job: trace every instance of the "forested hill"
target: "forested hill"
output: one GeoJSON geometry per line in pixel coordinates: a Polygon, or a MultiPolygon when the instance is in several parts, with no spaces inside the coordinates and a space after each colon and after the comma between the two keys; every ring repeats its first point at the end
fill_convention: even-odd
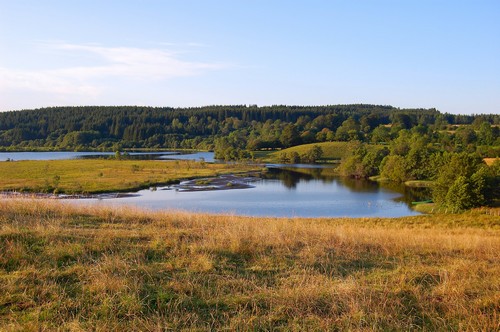
{"type": "Polygon", "coordinates": [[[162,108],[127,106],[114,107],[102,106],[70,107],[57,107],[0,113],[0,149],[90,149],[113,150],[124,148],[191,148],[212,149],[217,138],[225,137],[237,143],[240,148],[251,149],[283,147],[299,144],[331,140],[347,141],[352,140],[370,140],[375,130],[381,126],[393,128],[391,130],[408,129],[418,126],[441,126],[467,124],[472,124],[476,121],[487,122],[493,125],[500,123],[500,115],[461,115],[443,114],[434,109],[400,109],[389,106],[359,105],[311,106],[268,106],[264,107],[240,105],[232,106],[211,106],[196,108],[162,108]]]}

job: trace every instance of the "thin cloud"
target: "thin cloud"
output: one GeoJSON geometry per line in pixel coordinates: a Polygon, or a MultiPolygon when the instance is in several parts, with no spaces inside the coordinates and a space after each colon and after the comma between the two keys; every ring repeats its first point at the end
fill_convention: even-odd
{"type": "Polygon", "coordinates": [[[23,70],[0,67],[0,89],[14,89],[31,90],[51,93],[75,95],[88,95],[94,97],[105,90],[103,82],[108,79],[117,79],[135,82],[167,80],[178,77],[185,77],[201,75],[207,72],[226,69],[233,66],[228,64],[190,61],[181,58],[181,54],[160,49],[124,47],[108,47],[96,45],[84,45],[64,43],[45,44],[49,49],[57,51],[64,55],[72,55],[77,54],[90,55],[96,58],[95,64],[83,66],[76,66],[53,69],[23,70]]]}

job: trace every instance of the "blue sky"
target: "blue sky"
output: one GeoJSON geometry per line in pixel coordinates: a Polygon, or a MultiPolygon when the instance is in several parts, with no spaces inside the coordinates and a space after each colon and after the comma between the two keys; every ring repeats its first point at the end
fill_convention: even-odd
{"type": "Polygon", "coordinates": [[[364,103],[390,105],[398,107],[434,107],[443,112],[458,113],[500,113],[500,1],[388,0],[329,1],[235,0],[230,1],[216,0],[80,0],[0,0],[0,111],[63,105],[108,105],[197,106],[218,104],[311,105],[364,103]]]}

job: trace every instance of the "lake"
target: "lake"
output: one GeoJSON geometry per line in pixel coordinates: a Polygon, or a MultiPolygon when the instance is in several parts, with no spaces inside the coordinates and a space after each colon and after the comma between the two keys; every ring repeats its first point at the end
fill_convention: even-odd
{"type": "MultiPolygon", "coordinates": [[[[382,184],[365,180],[357,180],[339,177],[322,177],[320,170],[315,170],[313,165],[295,169],[286,164],[287,170],[282,169],[280,165],[270,165],[267,174],[262,178],[247,182],[251,188],[207,191],[182,191],[175,187],[162,187],[139,191],[134,196],[117,198],[71,200],[75,203],[106,205],[130,205],[154,210],[167,209],[254,216],[295,217],[396,217],[420,214],[410,208],[412,200],[420,200],[428,198],[429,194],[425,189],[416,189],[410,190],[401,186],[382,184]]],[[[12,159],[17,160],[43,160],[106,157],[114,155],[113,153],[77,152],[14,152],[10,153],[0,153],[0,160],[12,159]]],[[[144,159],[188,159],[213,161],[213,153],[201,152],[182,154],[175,152],[131,152],[132,157],[144,159]]]]}
{"type": "MultiPolygon", "coordinates": [[[[19,161],[22,160],[60,160],[86,158],[103,158],[112,157],[116,154],[113,152],[81,152],[59,151],[53,151],[49,152],[0,152],[0,161],[11,160],[19,161]]],[[[182,159],[197,160],[203,159],[208,162],[214,162],[213,153],[209,152],[190,152],[168,151],[162,152],[128,152],[129,157],[135,159],[144,159],[159,160],[163,159],[168,160],[182,159]]]]}
{"type": "Polygon", "coordinates": [[[416,197],[414,192],[398,192],[391,188],[386,188],[374,182],[363,180],[356,180],[339,177],[327,178],[317,178],[288,170],[270,169],[264,178],[247,182],[253,188],[205,191],[180,191],[173,187],[156,188],[137,192],[137,196],[120,198],[102,199],[85,199],[80,201],[94,204],[111,205],[123,205],[136,206],[153,210],[169,209],[202,212],[253,216],[294,217],[395,217],[415,215],[419,214],[410,208],[410,201],[416,197]]]}

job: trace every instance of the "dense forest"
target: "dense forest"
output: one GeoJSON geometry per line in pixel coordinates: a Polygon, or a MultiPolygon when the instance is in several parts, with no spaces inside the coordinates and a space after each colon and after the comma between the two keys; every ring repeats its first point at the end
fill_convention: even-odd
{"type": "MultiPolygon", "coordinates": [[[[399,131],[417,128],[421,131],[433,130],[439,136],[434,139],[448,145],[453,144],[465,148],[470,144],[487,146],[498,145],[500,115],[463,115],[443,114],[434,109],[400,109],[389,106],[359,105],[313,106],[285,106],[281,105],[260,107],[255,105],[211,106],[196,108],[162,108],[127,106],[121,107],[92,106],[80,107],[58,107],[0,113],[0,150],[103,150],[114,151],[129,148],[169,148],[214,150],[231,147],[238,151],[280,148],[306,143],[335,141],[387,142],[397,137],[399,131]],[[460,128],[461,125],[474,125],[472,129],[468,127],[460,128]]],[[[497,153],[492,149],[482,153],[490,155],[497,153]]]]}

